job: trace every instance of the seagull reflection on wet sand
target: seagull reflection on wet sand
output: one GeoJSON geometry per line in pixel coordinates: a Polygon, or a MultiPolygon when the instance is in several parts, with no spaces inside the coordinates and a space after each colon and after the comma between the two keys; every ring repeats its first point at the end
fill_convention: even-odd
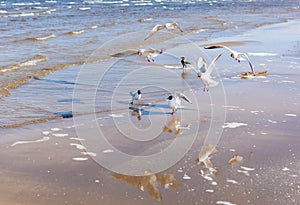
{"type": "Polygon", "coordinates": [[[228,162],[229,165],[233,167],[235,164],[239,164],[243,161],[243,157],[238,155],[234,155],[228,162]]]}
{"type": "Polygon", "coordinates": [[[210,144],[206,146],[200,151],[200,152],[196,160],[196,163],[199,164],[203,164],[206,169],[205,171],[201,170],[200,171],[201,176],[205,178],[210,178],[210,176],[215,176],[216,172],[217,174],[217,170],[216,168],[211,161],[212,156],[211,155],[217,152],[217,150],[215,146],[210,144]]]}
{"type": "Polygon", "coordinates": [[[190,124],[189,124],[182,126],[181,125],[181,119],[179,118],[175,118],[177,117],[172,116],[172,118],[167,124],[163,126],[162,131],[163,132],[167,132],[172,133],[176,136],[175,137],[182,134],[184,131],[190,128],[190,124]]]}
{"type": "Polygon", "coordinates": [[[154,173],[150,171],[145,171],[145,176],[131,176],[114,173],[111,175],[115,178],[125,182],[131,185],[136,185],[139,190],[144,191],[146,190],[149,194],[150,196],[154,198],[158,201],[162,201],[162,195],[160,190],[159,189],[159,184],[163,186],[164,189],[168,189],[170,187],[175,190],[179,187],[179,185],[176,180],[173,174],[169,173],[163,174],[158,173],[154,173]]]}
{"type": "Polygon", "coordinates": [[[131,114],[132,116],[136,116],[138,120],[141,120],[142,118],[142,111],[141,106],[133,105],[135,106],[132,106],[128,109],[132,110],[131,114]]]}

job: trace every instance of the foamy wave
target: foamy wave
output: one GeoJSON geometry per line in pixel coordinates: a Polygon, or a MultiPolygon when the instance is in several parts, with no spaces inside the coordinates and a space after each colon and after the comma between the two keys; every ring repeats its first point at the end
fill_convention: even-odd
{"type": "Polygon", "coordinates": [[[47,141],[51,138],[47,137],[42,137],[44,138],[32,141],[18,141],[12,144],[11,146],[14,146],[22,144],[31,144],[41,142],[47,141]]]}
{"type": "Polygon", "coordinates": [[[268,53],[259,52],[255,53],[247,53],[247,55],[252,56],[276,56],[279,54],[273,53],[268,53]]]}
{"type": "Polygon", "coordinates": [[[82,30],[79,30],[67,32],[67,34],[72,35],[76,35],[84,33],[84,32],[83,28],[82,30]]]}
{"type": "Polygon", "coordinates": [[[27,38],[24,40],[35,41],[41,41],[46,40],[52,38],[56,37],[55,36],[54,34],[51,34],[43,36],[39,37],[27,38]]]}
{"type": "Polygon", "coordinates": [[[78,8],[78,10],[84,11],[92,9],[89,7],[81,7],[83,8],[78,8]]]}
{"type": "Polygon", "coordinates": [[[2,73],[14,71],[18,70],[22,67],[27,67],[35,65],[40,62],[42,62],[47,61],[47,57],[42,55],[35,55],[34,57],[26,60],[22,62],[17,64],[9,65],[1,67],[0,68],[0,72],[2,73]]]}
{"type": "Polygon", "coordinates": [[[36,14],[33,12],[29,12],[31,13],[26,13],[12,14],[8,15],[8,17],[22,17],[33,16],[36,14]]]}
{"type": "Polygon", "coordinates": [[[28,6],[35,5],[39,5],[42,3],[38,2],[30,2],[28,3],[12,3],[12,5],[17,6],[28,6]]]}
{"type": "Polygon", "coordinates": [[[191,34],[196,34],[209,30],[207,29],[198,29],[194,30],[188,33],[191,34]]]}
{"type": "Polygon", "coordinates": [[[83,145],[75,143],[70,143],[70,146],[73,146],[80,150],[85,150],[86,149],[83,145]]]}
{"type": "Polygon", "coordinates": [[[147,2],[143,3],[136,3],[133,5],[138,6],[145,6],[152,5],[154,4],[150,2],[147,2]]]}
{"type": "Polygon", "coordinates": [[[40,62],[43,62],[48,60],[49,59],[45,56],[41,55],[35,55],[34,57],[27,60],[19,64],[21,66],[19,67],[24,67],[33,66],[40,62]]]}
{"type": "Polygon", "coordinates": [[[0,14],[6,14],[8,12],[5,10],[0,10],[0,14]]]}
{"type": "Polygon", "coordinates": [[[246,126],[249,124],[244,123],[233,122],[229,123],[223,123],[225,124],[221,127],[226,128],[236,128],[242,126],[246,126]]]}
{"type": "Polygon", "coordinates": [[[216,204],[227,205],[237,205],[232,203],[231,202],[225,201],[217,201],[216,204]]]}
{"type": "Polygon", "coordinates": [[[98,25],[94,25],[87,28],[91,29],[95,29],[98,28],[98,25]]]}
{"type": "Polygon", "coordinates": [[[49,3],[57,3],[57,1],[53,0],[47,0],[44,2],[49,3]]]}
{"type": "Polygon", "coordinates": [[[11,17],[17,18],[18,17],[25,17],[34,16],[46,14],[50,14],[55,11],[57,10],[55,9],[52,9],[48,10],[39,12],[35,12],[21,13],[8,14],[6,13],[5,15],[1,15],[0,17],[6,18],[11,17]]]}
{"type": "Polygon", "coordinates": [[[32,8],[39,10],[44,10],[49,9],[49,7],[37,6],[32,8]]]}
{"type": "Polygon", "coordinates": [[[88,160],[88,158],[80,157],[76,157],[72,158],[72,160],[77,161],[84,161],[88,160]]]}

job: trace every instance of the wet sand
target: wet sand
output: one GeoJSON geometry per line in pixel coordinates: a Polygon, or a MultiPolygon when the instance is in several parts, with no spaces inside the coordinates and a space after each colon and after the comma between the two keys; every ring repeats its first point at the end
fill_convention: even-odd
{"type": "MultiPolygon", "coordinates": [[[[142,146],[134,147],[135,144],[125,140],[120,143],[117,132],[112,125],[116,120],[124,120],[127,114],[131,116],[134,123],[142,128],[149,123],[146,119],[150,116],[152,120],[160,121],[160,115],[142,115],[142,121],[131,115],[132,110],[122,110],[112,113],[97,113],[97,123],[104,132],[110,133],[109,140],[122,150],[141,155],[155,152],[170,144],[173,140],[191,136],[195,129],[199,128],[196,139],[187,153],[173,166],[161,173],[151,174],[151,169],[146,177],[123,176],[104,169],[89,154],[98,156],[110,153],[110,149],[89,153],[84,148],[87,139],[79,139],[73,124],[73,119],[61,119],[39,124],[30,125],[14,129],[1,129],[1,135],[0,200],[1,204],[124,204],[291,204],[298,204],[300,200],[300,191],[299,172],[300,168],[299,111],[300,94],[299,73],[300,68],[299,43],[295,29],[299,29],[299,20],[285,23],[273,25],[250,31],[242,35],[227,38],[213,39],[205,44],[224,42],[246,42],[233,48],[259,53],[276,53],[276,56],[251,56],[256,71],[268,70],[268,76],[244,80],[240,79],[239,74],[249,70],[247,63],[237,63],[225,55],[217,68],[221,77],[226,97],[226,104],[223,105],[226,111],[226,119],[223,125],[223,132],[216,148],[218,152],[210,154],[210,160],[213,165],[210,170],[202,164],[198,165],[195,161],[203,147],[204,140],[209,131],[211,112],[219,103],[210,101],[214,87],[207,93],[202,92],[202,83],[199,83],[199,89],[193,91],[200,106],[184,104],[186,108],[176,114],[177,119],[181,117],[182,126],[191,123],[190,129],[176,135],[174,131],[164,133],[157,139],[149,142],[142,146]],[[243,156],[243,160],[229,166],[228,161],[235,155],[243,156]],[[200,121],[194,121],[195,108],[201,114],[200,121]]],[[[172,119],[171,115],[163,115],[167,118],[160,126],[162,130],[172,119]]],[[[162,105],[158,111],[162,113],[171,111],[162,105]]],[[[215,50],[205,52],[212,57],[220,51],[215,50]]]]}

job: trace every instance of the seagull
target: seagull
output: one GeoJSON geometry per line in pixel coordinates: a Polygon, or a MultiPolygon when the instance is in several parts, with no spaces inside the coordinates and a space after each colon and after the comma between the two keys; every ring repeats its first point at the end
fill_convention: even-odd
{"type": "Polygon", "coordinates": [[[187,68],[187,64],[191,64],[191,63],[185,60],[185,57],[181,57],[181,63],[183,67],[183,69],[187,68]]]}
{"type": "MultiPolygon", "coordinates": [[[[214,80],[211,78],[211,74],[215,66],[216,61],[220,58],[223,53],[220,53],[219,55],[215,57],[208,67],[204,73],[200,72],[197,72],[197,77],[201,79],[204,85],[204,87],[203,92],[208,91],[208,87],[214,87],[218,85],[218,82],[214,80]]],[[[203,59],[200,57],[198,61],[198,66],[199,64],[199,60],[201,60],[201,64],[203,64],[203,59]]],[[[206,67],[206,64],[204,64],[204,67],[206,67]]]]}
{"type": "Polygon", "coordinates": [[[150,61],[154,62],[154,58],[160,54],[164,53],[162,52],[164,51],[160,49],[160,50],[150,48],[148,49],[139,49],[137,53],[140,56],[145,56],[148,62],[152,62],[150,61]]]}
{"type": "Polygon", "coordinates": [[[233,50],[226,46],[220,45],[213,45],[204,47],[206,49],[210,49],[223,48],[227,50],[231,53],[230,56],[232,58],[239,62],[242,60],[247,60],[251,69],[252,73],[255,74],[253,66],[247,54],[245,53],[243,53],[233,50]]]}
{"type": "Polygon", "coordinates": [[[133,104],[134,100],[135,100],[139,101],[141,98],[142,94],[141,90],[136,90],[138,91],[134,93],[130,92],[130,94],[132,98],[131,102],[129,103],[132,104],[133,104]]]}
{"type": "Polygon", "coordinates": [[[168,100],[168,105],[172,110],[172,116],[180,106],[181,104],[181,99],[182,99],[191,104],[192,104],[192,101],[186,97],[183,93],[176,93],[175,95],[171,95],[167,98],[168,100]]]}
{"type": "Polygon", "coordinates": [[[155,26],[153,28],[146,36],[144,40],[147,40],[149,38],[153,35],[160,30],[165,29],[169,30],[167,31],[177,29],[182,32],[184,31],[180,28],[180,27],[178,23],[174,22],[175,23],[167,23],[163,25],[164,24],[158,24],[155,26]]]}

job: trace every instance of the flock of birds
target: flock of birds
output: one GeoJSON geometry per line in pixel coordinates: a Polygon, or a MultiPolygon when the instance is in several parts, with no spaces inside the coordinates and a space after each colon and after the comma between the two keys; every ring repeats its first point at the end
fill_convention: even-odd
{"type": "MultiPolygon", "coordinates": [[[[234,50],[226,46],[222,45],[210,45],[203,48],[208,49],[215,49],[224,48],[223,52],[219,54],[213,59],[208,66],[202,57],[200,57],[197,64],[198,70],[192,67],[193,70],[197,73],[197,77],[201,79],[204,85],[203,91],[208,91],[209,87],[214,87],[218,85],[217,81],[213,80],[211,74],[214,68],[216,63],[223,53],[225,49],[230,52],[230,57],[234,59],[238,62],[247,61],[249,65],[251,70],[248,74],[255,76],[255,72],[252,64],[247,54],[240,52],[234,50]],[[205,72],[201,72],[199,68],[204,68],[205,72]]],[[[172,116],[181,105],[181,98],[192,105],[192,101],[186,97],[183,93],[177,93],[169,96],[166,100],[168,100],[168,105],[172,110],[172,116]]],[[[144,40],[151,38],[154,34],[160,30],[164,29],[171,30],[177,29],[181,32],[183,32],[178,23],[174,22],[174,23],[159,24],[153,27],[153,29],[145,36],[144,40]]],[[[163,53],[165,51],[151,48],[146,49],[140,49],[134,54],[145,57],[148,62],[154,62],[154,58],[163,53]]],[[[142,92],[140,89],[135,92],[130,92],[131,98],[131,105],[135,100],[139,102],[142,96],[142,92]]],[[[185,57],[181,57],[181,64],[184,71],[191,63],[186,60],[185,57]]],[[[123,53],[119,53],[112,56],[116,57],[120,57],[123,53]]]]}

